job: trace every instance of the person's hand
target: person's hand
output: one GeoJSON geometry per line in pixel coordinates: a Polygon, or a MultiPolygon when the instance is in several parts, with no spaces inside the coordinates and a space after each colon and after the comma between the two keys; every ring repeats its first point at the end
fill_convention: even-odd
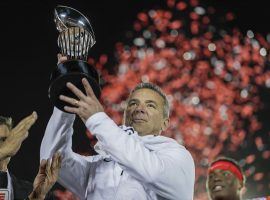
{"type": "Polygon", "coordinates": [[[0,160],[5,159],[5,158],[14,156],[18,151],[19,150],[22,143],[28,136],[28,132],[31,127],[35,122],[37,120],[37,116],[36,112],[33,112],[32,114],[22,119],[16,127],[12,129],[5,139],[5,141],[1,144],[0,149],[0,160]]]}
{"type": "Polygon", "coordinates": [[[41,161],[38,173],[34,181],[33,186],[33,190],[29,197],[30,200],[43,200],[48,192],[55,183],[57,181],[59,172],[61,165],[62,160],[61,157],[60,152],[59,154],[58,152],[53,155],[51,163],[49,158],[46,160],[44,159],[41,161]]]}
{"type": "Polygon", "coordinates": [[[82,83],[85,89],[86,95],[74,85],[73,84],[69,82],[67,83],[67,87],[77,96],[79,100],[62,95],[59,96],[60,100],[64,101],[74,106],[75,107],[66,106],[64,107],[65,111],[76,114],[81,118],[84,123],[85,123],[88,118],[94,114],[99,112],[103,112],[104,111],[103,107],[98,100],[95,95],[91,87],[86,78],[82,78],[82,83]]]}
{"type": "Polygon", "coordinates": [[[68,59],[67,58],[66,56],[62,56],[62,54],[58,53],[60,54],[57,54],[58,61],[57,64],[59,64],[64,62],[68,59]]]}

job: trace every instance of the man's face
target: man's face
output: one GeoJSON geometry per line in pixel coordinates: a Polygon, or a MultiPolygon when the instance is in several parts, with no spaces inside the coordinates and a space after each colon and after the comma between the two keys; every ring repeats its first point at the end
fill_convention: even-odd
{"type": "Polygon", "coordinates": [[[168,125],[168,119],[164,117],[164,101],[162,97],[156,92],[150,89],[145,88],[139,89],[132,93],[128,100],[127,105],[125,112],[125,126],[131,126],[137,131],[139,135],[143,136],[144,135],[155,135],[160,134],[161,131],[166,129],[168,125]]]}
{"type": "Polygon", "coordinates": [[[206,185],[208,193],[212,200],[229,200],[240,199],[240,193],[241,187],[240,182],[234,174],[229,171],[225,170],[216,169],[208,175],[206,185]]]}
{"type": "Polygon", "coordinates": [[[8,136],[10,132],[10,131],[6,125],[0,125],[0,148],[2,144],[8,136]]]}

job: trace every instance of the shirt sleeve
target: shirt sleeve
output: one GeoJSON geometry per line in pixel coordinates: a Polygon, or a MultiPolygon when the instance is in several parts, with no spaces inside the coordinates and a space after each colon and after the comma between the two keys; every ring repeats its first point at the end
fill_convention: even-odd
{"type": "Polygon", "coordinates": [[[56,108],[55,107],[53,113],[49,121],[41,144],[40,155],[40,159],[47,159],[52,157],[57,151],[61,152],[62,159],[62,163],[61,168],[59,174],[58,182],[76,195],[81,199],[86,199],[87,188],[90,170],[91,170],[91,156],[89,157],[82,156],[73,152],[72,145],[73,123],[75,119],[75,115],[63,112],[56,108]]]}
{"type": "Polygon", "coordinates": [[[193,199],[195,172],[194,162],[189,152],[182,146],[178,144],[158,151],[151,151],[140,141],[131,135],[125,134],[123,130],[116,125],[104,112],[100,112],[91,116],[86,122],[87,127],[97,138],[103,149],[111,156],[113,160],[119,163],[127,173],[131,175],[135,178],[148,185],[159,195],[167,199],[188,200],[193,199]]]}

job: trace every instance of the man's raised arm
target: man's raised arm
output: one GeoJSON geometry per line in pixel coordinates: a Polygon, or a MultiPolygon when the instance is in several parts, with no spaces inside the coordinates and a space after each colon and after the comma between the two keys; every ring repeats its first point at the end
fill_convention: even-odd
{"type": "Polygon", "coordinates": [[[60,152],[62,157],[62,165],[60,170],[58,182],[69,190],[75,194],[81,199],[85,199],[86,190],[90,171],[89,166],[89,159],[83,156],[78,155],[72,151],[72,141],[73,127],[73,123],[75,119],[75,115],[63,112],[55,107],[53,113],[49,121],[41,144],[40,155],[40,159],[47,159],[52,157],[56,152],[60,152]]]}

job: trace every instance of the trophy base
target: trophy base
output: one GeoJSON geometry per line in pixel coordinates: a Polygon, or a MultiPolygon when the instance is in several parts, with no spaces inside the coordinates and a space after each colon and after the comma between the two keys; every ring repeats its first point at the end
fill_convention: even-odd
{"type": "Polygon", "coordinates": [[[101,89],[99,85],[99,76],[97,72],[94,67],[90,65],[86,62],[81,60],[69,60],[62,63],[58,64],[56,68],[51,75],[51,83],[49,87],[48,95],[52,103],[59,109],[65,112],[64,106],[70,106],[74,107],[74,105],[71,105],[59,99],[59,95],[64,95],[73,98],[78,99],[78,97],[74,94],[66,87],[66,82],[70,82],[76,86],[79,89],[86,94],[84,87],[82,83],[82,78],[86,78],[90,84],[96,97],[99,98],[101,93],[101,89]]]}

